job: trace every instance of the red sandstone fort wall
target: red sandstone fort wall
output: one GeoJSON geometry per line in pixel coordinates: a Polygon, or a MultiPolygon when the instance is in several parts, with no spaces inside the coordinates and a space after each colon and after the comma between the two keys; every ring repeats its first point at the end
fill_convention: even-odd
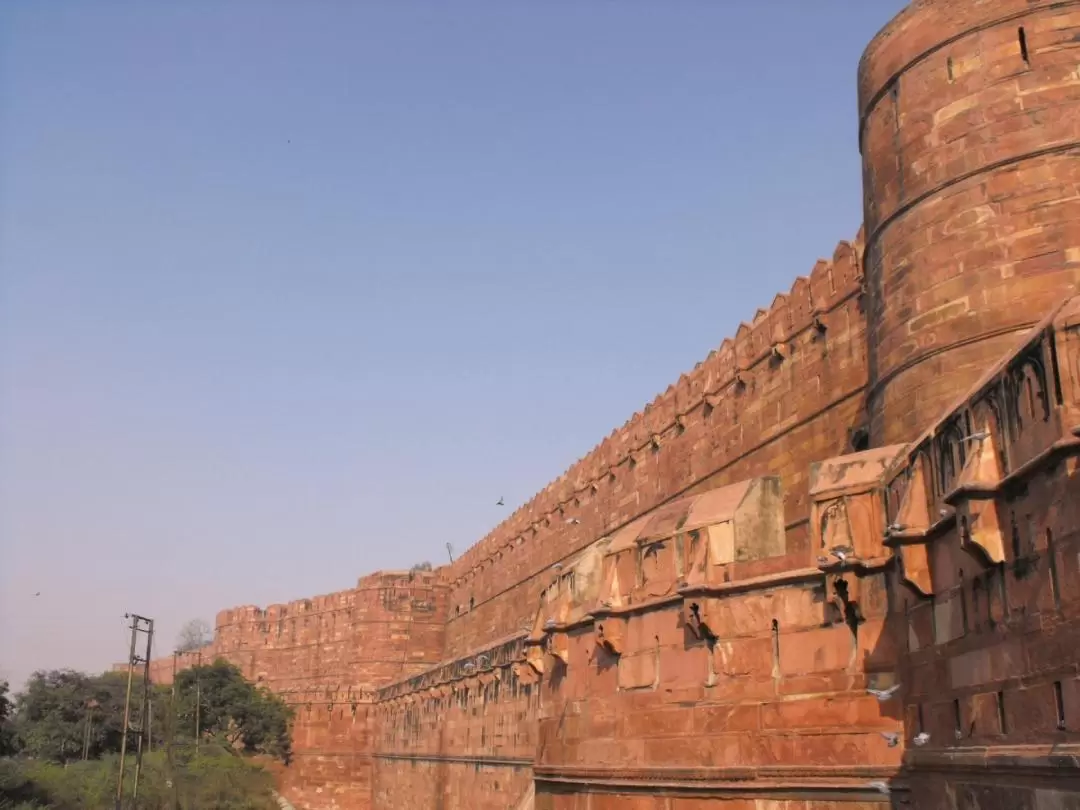
{"type": "Polygon", "coordinates": [[[363,577],[354,589],[261,609],[250,605],[223,611],[217,615],[214,651],[238,665],[247,677],[282,693],[315,688],[370,690],[390,680],[402,677],[441,659],[446,607],[446,590],[434,572],[379,573],[363,577]]]}
{"type": "MultiPolygon", "coordinates": [[[[859,424],[862,387],[866,377],[864,323],[860,308],[859,242],[839,245],[831,262],[819,261],[808,278],[799,278],[788,295],[780,295],[717,351],[485,538],[441,573],[450,581],[446,655],[458,665],[497,638],[519,636],[533,620],[542,592],[550,586],[552,566],[602,536],[676,496],[765,473],[782,476],[788,556],[735,564],[740,577],[803,565],[809,549],[809,461],[846,451],[859,424]]],[[[375,777],[377,800],[387,807],[422,806],[466,807],[483,794],[499,808],[506,797],[476,792],[475,778],[524,794],[531,782],[531,768],[497,750],[496,738],[479,729],[468,740],[447,731],[454,718],[431,705],[432,698],[419,689],[413,697],[425,723],[427,747],[417,751],[415,739],[381,737],[375,777]],[[443,805],[423,804],[429,795],[443,795],[443,805]]],[[[494,698],[472,691],[470,712],[481,718],[506,711],[521,716],[523,739],[536,743],[535,711],[516,707],[520,698],[494,698]]],[[[392,712],[381,724],[405,722],[392,712]]]]}
{"type": "MultiPolygon", "coordinates": [[[[1060,810],[1074,805],[1080,778],[1063,764],[1080,756],[1080,607],[1074,586],[1080,570],[1080,305],[1074,301],[1040,325],[1030,346],[1012,343],[1080,282],[1080,0],[919,0],[881,31],[859,65],[860,141],[864,167],[865,234],[839,248],[690,372],[448,567],[432,573],[372,575],[353,590],[265,609],[243,607],[220,613],[214,642],[202,655],[223,655],[297,706],[296,763],[280,772],[283,791],[301,810],[503,810],[739,810],[882,807],[894,800],[933,810],[1060,810]],[[783,492],[777,512],[767,499],[729,519],[743,552],[689,568],[690,535],[619,541],[640,519],[659,521],[728,485],[767,477],[783,492]],[[818,558],[845,544],[862,560],[844,572],[818,558]],[[879,704],[864,688],[901,682],[898,701],[879,704]],[[874,450],[841,459],[864,429],[874,450]],[[870,784],[879,777],[894,785],[893,800],[870,784]]],[[[154,663],[154,679],[172,678],[170,659],[154,663]]]]}
{"type": "Polygon", "coordinates": [[[808,277],[799,277],[787,295],[781,295],[706,359],[458,559],[445,573],[450,585],[447,655],[462,655],[488,640],[518,632],[546,584],[544,576],[551,566],[606,533],[680,494],[767,474],[783,478],[790,552],[797,556],[807,548],[807,481],[810,462],[849,451],[852,431],[861,426],[866,369],[865,319],[861,309],[860,239],[839,244],[831,261],[819,261],[808,277]]]}

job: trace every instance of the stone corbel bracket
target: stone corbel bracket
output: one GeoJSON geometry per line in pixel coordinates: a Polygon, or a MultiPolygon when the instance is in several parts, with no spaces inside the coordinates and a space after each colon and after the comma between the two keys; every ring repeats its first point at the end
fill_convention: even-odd
{"type": "Polygon", "coordinates": [[[826,460],[810,466],[810,484],[812,543],[812,564],[824,571],[875,570],[887,563],[889,555],[882,542],[886,511],[884,502],[885,482],[889,471],[906,453],[907,445],[893,445],[826,460]]]}
{"type": "Polygon", "coordinates": [[[553,663],[560,663],[564,666],[568,665],[569,655],[569,643],[565,628],[559,626],[547,630],[542,648],[545,655],[553,659],[553,663]]]}
{"type": "Polygon", "coordinates": [[[596,647],[613,656],[621,655],[625,646],[626,632],[628,620],[625,615],[617,615],[610,611],[605,610],[601,611],[594,611],[590,618],[593,624],[594,638],[596,647]]]}
{"type": "Polygon", "coordinates": [[[525,657],[524,664],[539,676],[543,675],[545,671],[545,653],[546,635],[534,633],[525,639],[524,645],[525,649],[525,657]]]}
{"type": "Polygon", "coordinates": [[[515,662],[512,666],[513,673],[518,680],[525,684],[535,684],[541,679],[543,672],[535,667],[531,661],[526,660],[524,661],[515,662]]]}

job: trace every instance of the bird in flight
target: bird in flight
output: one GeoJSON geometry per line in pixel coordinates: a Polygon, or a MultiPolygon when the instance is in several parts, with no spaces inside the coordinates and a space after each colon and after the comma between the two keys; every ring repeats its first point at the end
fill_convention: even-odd
{"type": "Polygon", "coordinates": [[[498,506],[503,506],[504,504],[504,498],[500,497],[496,504],[498,506]]]}
{"type": "Polygon", "coordinates": [[[922,747],[921,746],[925,745],[929,740],[930,736],[927,732],[921,732],[913,738],[914,745],[922,747]]]}

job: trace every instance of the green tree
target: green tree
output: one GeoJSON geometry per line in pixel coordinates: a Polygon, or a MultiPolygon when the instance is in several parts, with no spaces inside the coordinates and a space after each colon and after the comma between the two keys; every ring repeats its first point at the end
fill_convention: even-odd
{"type": "Polygon", "coordinates": [[[10,724],[13,708],[12,700],[9,695],[9,684],[5,681],[0,681],[0,757],[8,756],[14,752],[14,734],[10,724]]]}
{"type": "MultiPolygon", "coordinates": [[[[14,717],[10,724],[18,750],[29,757],[62,763],[82,758],[84,742],[88,742],[88,757],[92,759],[119,751],[123,733],[123,718],[127,681],[126,673],[112,672],[94,676],[70,670],[38,671],[32,675],[25,690],[16,696],[14,717]]],[[[150,724],[155,739],[160,739],[164,730],[163,715],[167,702],[156,688],[152,694],[155,717],[150,724]]],[[[138,708],[142,699],[142,682],[137,680],[131,699],[133,717],[139,717],[138,708]]]]}
{"type": "Polygon", "coordinates": [[[265,689],[257,687],[244,679],[239,669],[219,658],[212,663],[183,670],[177,675],[177,721],[179,733],[189,735],[194,733],[197,703],[199,707],[198,720],[200,735],[211,735],[223,740],[231,747],[252,754],[263,754],[289,761],[291,754],[290,731],[292,711],[280,698],[265,689]]]}

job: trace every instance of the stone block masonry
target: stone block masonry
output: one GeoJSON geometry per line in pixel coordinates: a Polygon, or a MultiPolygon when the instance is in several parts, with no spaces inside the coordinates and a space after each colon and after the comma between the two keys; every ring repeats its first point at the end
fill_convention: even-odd
{"type": "Polygon", "coordinates": [[[914,2],[879,34],[866,50],[859,68],[860,144],[863,159],[870,372],[869,406],[874,440],[886,443],[911,440],[1008,347],[1013,335],[1031,327],[1080,277],[1080,170],[1080,67],[1080,3],[1044,0],[914,2]]]}
{"type": "MultiPolygon", "coordinates": [[[[859,810],[892,806],[937,810],[1061,810],[1080,806],[1080,264],[1080,0],[918,0],[889,23],[868,47],[859,67],[859,130],[864,172],[864,230],[810,270],[705,359],[449,566],[430,572],[373,573],[351,590],[277,606],[222,611],[204,659],[222,655],[296,706],[296,761],[278,772],[282,794],[301,810],[859,810]]],[[[172,659],[153,663],[155,680],[171,679],[172,659]]]]}

